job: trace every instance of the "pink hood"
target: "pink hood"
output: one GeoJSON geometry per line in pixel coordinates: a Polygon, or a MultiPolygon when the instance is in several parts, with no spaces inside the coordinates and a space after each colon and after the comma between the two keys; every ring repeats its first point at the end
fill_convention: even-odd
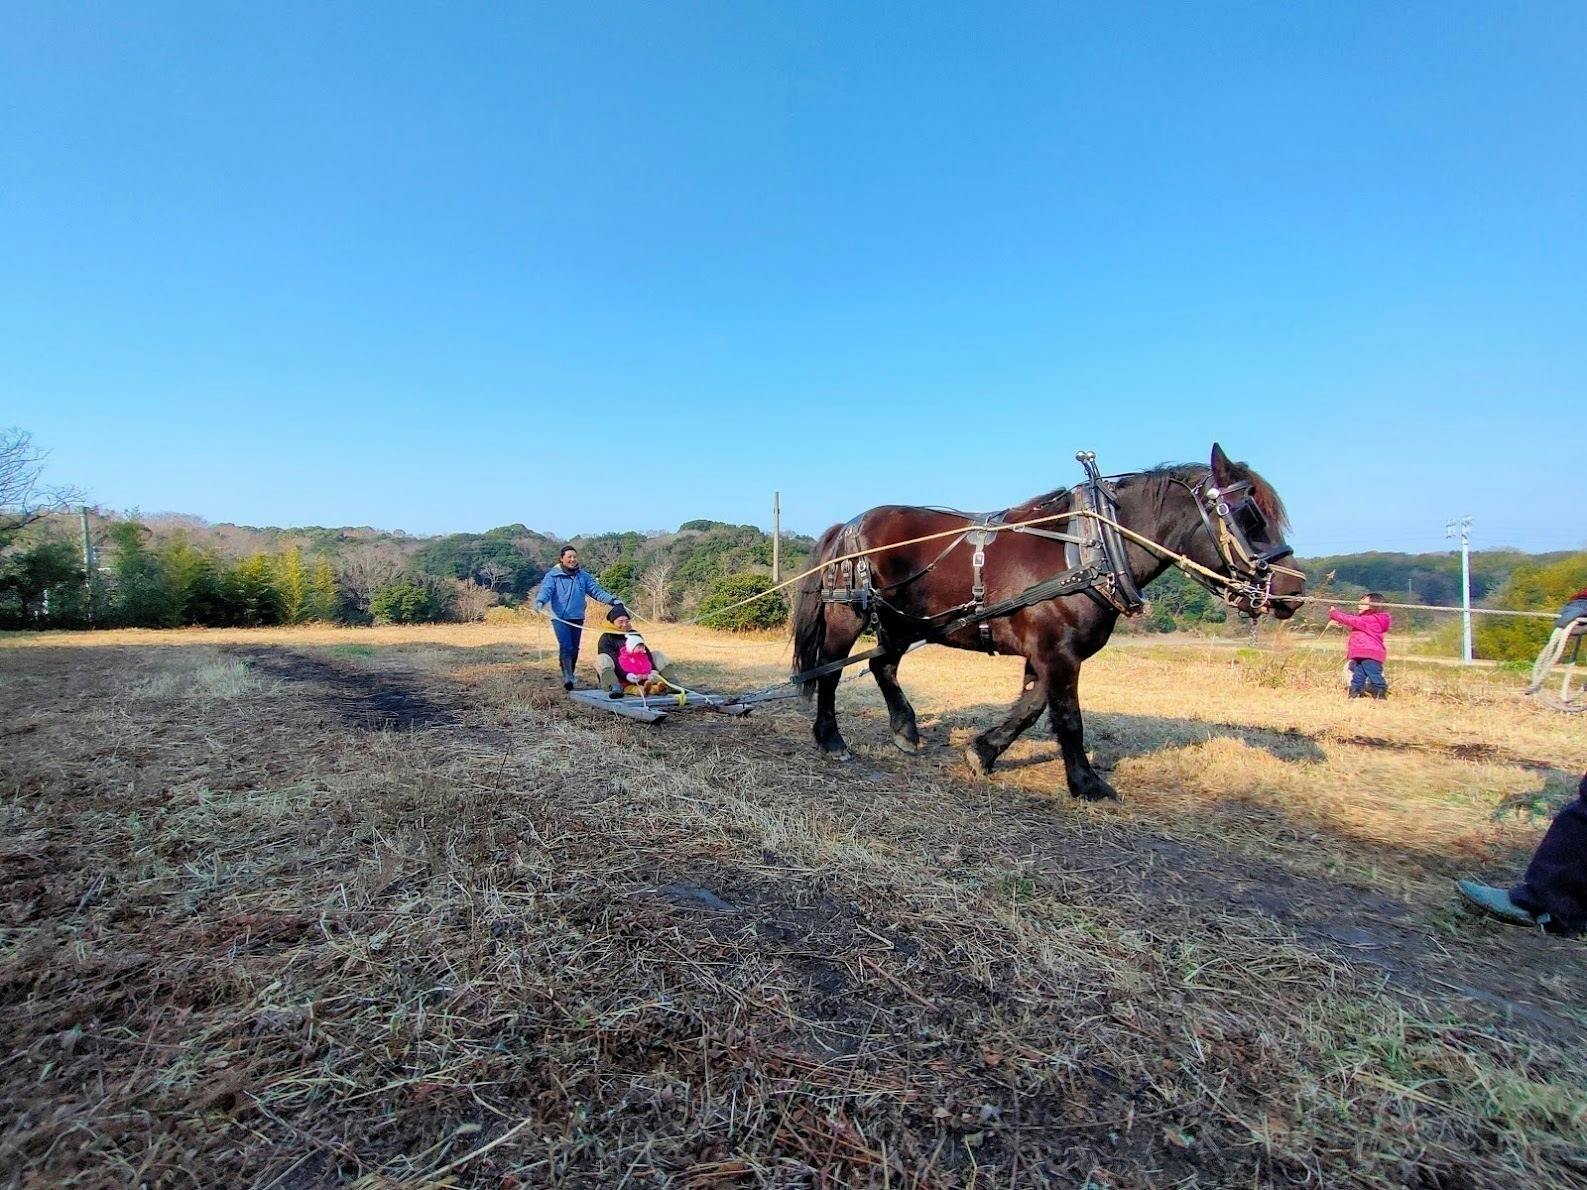
{"type": "Polygon", "coordinates": [[[619,667],[626,673],[640,677],[648,677],[653,671],[652,659],[648,649],[642,644],[637,647],[631,647],[626,644],[619,649],[618,658],[619,667]]]}

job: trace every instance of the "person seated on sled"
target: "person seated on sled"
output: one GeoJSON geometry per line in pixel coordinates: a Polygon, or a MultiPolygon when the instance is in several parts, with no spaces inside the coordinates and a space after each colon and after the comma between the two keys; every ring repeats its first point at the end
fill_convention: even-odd
{"type": "Polygon", "coordinates": [[[1567,804],[1552,822],[1533,855],[1520,882],[1508,889],[1465,879],[1457,882],[1459,892],[1469,904],[1503,921],[1535,927],[1563,935],[1576,936],[1587,930],[1587,775],[1583,776],[1576,799],[1567,804]]]}
{"type": "Polygon", "coordinates": [[[598,641],[596,663],[601,682],[611,699],[620,699],[631,686],[642,694],[664,693],[670,688],[661,672],[669,662],[664,654],[650,649],[633,626],[631,616],[622,604],[611,607],[607,617],[613,628],[603,634],[598,641]]]}

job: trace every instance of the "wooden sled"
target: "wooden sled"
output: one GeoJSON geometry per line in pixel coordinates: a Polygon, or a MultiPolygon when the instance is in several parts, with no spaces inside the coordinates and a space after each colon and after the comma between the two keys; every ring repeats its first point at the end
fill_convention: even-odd
{"type": "Polygon", "coordinates": [[[734,716],[747,715],[751,708],[745,702],[690,693],[681,700],[677,694],[668,694],[644,696],[629,694],[620,699],[611,699],[605,690],[573,690],[569,696],[579,704],[652,724],[665,720],[671,714],[687,710],[708,709],[734,716]]]}

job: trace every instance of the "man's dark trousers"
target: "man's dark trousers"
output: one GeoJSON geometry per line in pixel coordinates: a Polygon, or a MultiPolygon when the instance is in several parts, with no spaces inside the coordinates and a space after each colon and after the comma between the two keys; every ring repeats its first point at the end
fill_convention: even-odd
{"type": "Polygon", "coordinates": [[[1587,929],[1587,775],[1583,776],[1576,799],[1566,805],[1552,823],[1531,859],[1522,881],[1510,891],[1512,902],[1537,915],[1550,914],[1551,928],[1567,934],[1578,934],[1587,929]]]}
{"type": "Polygon", "coordinates": [[[583,620],[567,622],[560,619],[553,619],[552,624],[558,643],[562,679],[566,684],[575,681],[575,668],[581,640],[583,620]]]}

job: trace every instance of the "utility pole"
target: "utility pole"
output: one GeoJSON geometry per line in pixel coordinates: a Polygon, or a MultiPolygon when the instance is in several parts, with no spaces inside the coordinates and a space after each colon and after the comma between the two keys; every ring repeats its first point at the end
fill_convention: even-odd
{"type": "Polygon", "coordinates": [[[1471,664],[1473,659],[1470,574],[1469,563],[1469,544],[1472,519],[1469,515],[1446,523],[1446,539],[1458,538],[1460,542],[1462,569],[1463,648],[1463,664],[1471,664]]]}
{"type": "Polygon", "coordinates": [[[89,529],[88,512],[86,505],[81,505],[80,510],[84,576],[92,574],[93,564],[92,549],[89,529]]]}
{"type": "Polygon", "coordinates": [[[88,518],[88,510],[86,505],[80,505],[80,511],[85,591],[85,604],[90,623],[93,619],[93,583],[94,565],[88,518]]]}
{"type": "Polygon", "coordinates": [[[780,582],[780,491],[774,491],[773,512],[772,567],[772,580],[774,585],[780,582]]]}

